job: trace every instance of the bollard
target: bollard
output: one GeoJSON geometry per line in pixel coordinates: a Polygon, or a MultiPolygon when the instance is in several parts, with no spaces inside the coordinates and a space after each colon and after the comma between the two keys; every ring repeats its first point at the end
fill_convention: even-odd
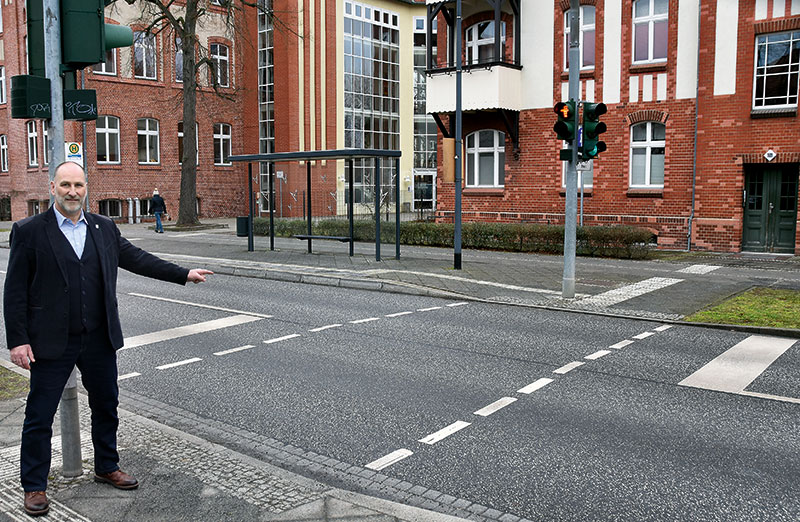
{"type": "Polygon", "coordinates": [[[62,476],[69,478],[81,476],[83,472],[82,464],[79,411],[78,404],[77,379],[77,372],[74,367],[62,394],[60,405],[60,413],[62,456],[63,465],[62,476]]]}

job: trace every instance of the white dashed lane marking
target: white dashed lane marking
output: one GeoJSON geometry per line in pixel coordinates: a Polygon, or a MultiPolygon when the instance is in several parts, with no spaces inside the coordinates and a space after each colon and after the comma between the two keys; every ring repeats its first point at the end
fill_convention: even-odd
{"type": "Polygon", "coordinates": [[[181,366],[190,364],[202,361],[202,359],[196,357],[173,363],[157,366],[156,369],[161,370],[168,369],[181,366]]]}
{"type": "Polygon", "coordinates": [[[658,332],[662,332],[672,328],[673,325],[663,325],[653,329],[658,332]]]}
{"type": "Polygon", "coordinates": [[[532,383],[518,390],[518,393],[529,394],[542,388],[548,384],[554,381],[554,379],[546,378],[541,378],[532,383]]]}
{"type": "Polygon", "coordinates": [[[349,323],[354,324],[360,324],[379,320],[381,318],[375,317],[371,317],[369,318],[361,319],[357,320],[349,321],[349,323]]]}
{"type": "Polygon", "coordinates": [[[628,340],[624,340],[608,347],[615,349],[619,349],[624,348],[624,347],[634,343],[634,341],[628,340]]]}
{"type": "Polygon", "coordinates": [[[504,397],[474,412],[475,415],[486,417],[507,406],[518,400],[516,398],[508,397],[504,397]]]}
{"type": "Polygon", "coordinates": [[[578,367],[584,364],[584,362],[578,361],[573,361],[553,371],[553,373],[560,374],[565,374],[578,367]]]}
{"type": "Polygon", "coordinates": [[[218,352],[214,352],[214,354],[213,355],[217,356],[221,356],[242,351],[254,348],[254,345],[246,345],[234,348],[218,352]]]}
{"type": "Polygon", "coordinates": [[[140,373],[136,372],[132,372],[122,375],[118,376],[118,381],[126,380],[127,379],[136,377],[141,375],[140,373]]]}
{"type": "Polygon", "coordinates": [[[649,332],[644,332],[639,334],[635,336],[633,336],[633,339],[641,340],[656,334],[652,332],[647,331],[649,332]]]}
{"type": "Polygon", "coordinates": [[[399,316],[409,315],[415,313],[412,311],[406,311],[402,312],[399,312],[385,315],[385,317],[390,318],[401,317],[399,316]]]}
{"type": "Polygon", "coordinates": [[[366,465],[365,467],[372,470],[377,471],[381,470],[414,454],[412,451],[405,449],[399,449],[366,465]]]}
{"type": "Polygon", "coordinates": [[[336,323],[338,324],[331,324],[315,328],[309,330],[309,332],[318,332],[323,331],[328,329],[337,328],[343,326],[343,324],[342,324],[336,323]]]}
{"type": "Polygon", "coordinates": [[[423,438],[417,441],[426,444],[431,445],[471,425],[471,423],[462,421],[458,421],[438,431],[423,438]]]}
{"type": "Polygon", "coordinates": [[[595,360],[600,358],[611,353],[613,353],[609,350],[600,350],[592,354],[585,356],[585,359],[590,360],[595,360]]]}
{"type": "Polygon", "coordinates": [[[436,307],[421,308],[416,310],[419,312],[426,312],[431,311],[438,310],[442,308],[441,306],[434,306],[436,307]]]}
{"type": "Polygon", "coordinates": [[[448,307],[454,307],[463,306],[469,304],[466,302],[456,302],[458,303],[454,303],[446,305],[448,307]]]}
{"type": "Polygon", "coordinates": [[[298,337],[300,337],[300,334],[291,334],[289,335],[288,335],[263,341],[264,344],[271,344],[291,339],[298,337]]]}

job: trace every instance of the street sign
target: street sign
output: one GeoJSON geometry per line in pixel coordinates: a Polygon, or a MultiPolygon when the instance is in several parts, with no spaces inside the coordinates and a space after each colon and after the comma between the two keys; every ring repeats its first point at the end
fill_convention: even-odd
{"type": "Polygon", "coordinates": [[[589,160],[585,161],[577,161],[576,164],[576,170],[579,171],[591,171],[592,169],[592,160],[589,160]]]}
{"type": "Polygon", "coordinates": [[[83,166],[83,153],[82,144],[75,142],[69,142],[64,144],[65,148],[65,158],[67,161],[71,161],[80,165],[83,166]]]}

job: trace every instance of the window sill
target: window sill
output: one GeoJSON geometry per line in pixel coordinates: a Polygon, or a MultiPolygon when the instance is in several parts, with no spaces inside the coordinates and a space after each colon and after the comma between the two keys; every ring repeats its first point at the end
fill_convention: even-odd
{"type": "Polygon", "coordinates": [[[504,196],[505,188],[463,188],[463,196],[504,196]]]}
{"type": "MultiPolygon", "coordinates": [[[[582,69],[580,72],[579,77],[581,80],[590,79],[594,79],[595,75],[595,68],[582,69]]],[[[569,72],[566,68],[561,74],[561,80],[569,80],[569,72]]]]}
{"type": "Polygon", "coordinates": [[[232,163],[228,164],[216,164],[216,163],[212,166],[216,169],[233,169],[234,165],[232,163]]]}
{"type": "Polygon", "coordinates": [[[627,197],[659,198],[663,198],[663,188],[629,188],[626,193],[627,197]]]}
{"type": "Polygon", "coordinates": [[[154,169],[159,168],[159,169],[163,166],[159,163],[141,163],[141,162],[137,164],[139,167],[144,168],[154,169]]]}
{"type": "Polygon", "coordinates": [[[662,62],[653,63],[635,64],[631,64],[629,68],[629,72],[632,73],[660,72],[666,71],[668,65],[666,61],[662,62]]]}
{"type": "Polygon", "coordinates": [[[123,168],[122,167],[121,163],[103,163],[97,162],[96,164],[96,168],[99,169],[111,169],[120,170],[123,168]]]}
{"type": "MultiPolygon", "coordinates": [[[[583,193],[584,197],[592,197],[593,192],[593,188],[586,188],[585,186],[583,193]]],[[[563,187],[559,190],[559,194],[561,197],[565,197],[567,192],[565,188],[563,187]]],[[[575,190],[578,194],[580,197],[580,189],[575,190]]]]}
{"type": "Polygon", "coordinates": [[[797,116],[797,107],[790,107],[786,108],[762,108],[752,109],[750,115],[751,119],[759,119],[785,117],[793,117],[797,116]]]}

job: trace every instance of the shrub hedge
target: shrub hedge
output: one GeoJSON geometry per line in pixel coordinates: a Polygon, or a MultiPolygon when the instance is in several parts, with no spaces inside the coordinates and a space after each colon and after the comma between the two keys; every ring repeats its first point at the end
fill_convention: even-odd
{"type": "MultiPolygon", "coordinates": [[[[468,222],[462,224],[462,248],[558,254],[563,253],[564,227],[553,225],[468,222]]],[[[576,228],[577,255],[642,259],[647,257],[654,241],[653,233],[648,230],[630,226],[587,226],[576,228]]],[[[401,222],[400,233],[400,244],[426,246],[453,247],[454,225],[446,223],[416,222],[401,222]]],[[[348,236],[349,226],[347,220],[318,220],[313,225],[312,231],[313,235],[348,236]]],[[[275,237],[289,237],[307,232],[307,222],[303,220],[275,219],[275,237]]],[[[375,222],[370,220],[356,220],[354,224],[354,237],[355,241],[375,242],[375,222]]],[[[394,223],[382,221],[381,226],[381,243],[392,244],[396,241],[394,223]]],[[[268,236],[269,232],[269,221],[265,218],[254,218],[254,234],[268,236]]]]}

